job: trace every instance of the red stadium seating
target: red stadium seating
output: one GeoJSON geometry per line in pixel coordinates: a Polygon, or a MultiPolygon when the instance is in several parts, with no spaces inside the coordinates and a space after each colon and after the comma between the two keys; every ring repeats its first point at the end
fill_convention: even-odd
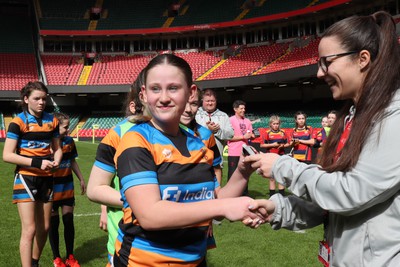
{"type": "Polygon", "coordinates": [[[188,62],[192,69],[193,75],[193,80],[197,79],[198,78],[202,75],[221,60],[221,51],[206,51],[202,52],[190,52],[186,53],[180,52],[174,54],[184,59],[188,62]]]}
{"type": "Polygon", "coordinates": [[[33,54],[0,54],[0,90],[19,90],[28,82],[34,80],[38,80],[38,72],[37,74],[35,59],[33,54]]]}
{"type": "Polygon", "coordinates": [[[153,56],[139,55],[134,55],[130,56],[120,55],[113,56],[107,55],[102,55],[99,59],[99,61],[94,63],[92,69],[87,82],[88,85],[96,85],[119,84],[132,84],[141,70],[146,66],[149,61],[153,56]]]}
{"type": "Polygon", "coordinates": [[[288,43],[283,43],[279,44],[267,45],[255,47],[243,47],[241,53],[236,56],[230,58],[222,65],[206,77],[205,80],[217,79],[226,78],[248,76],[262,67],[284,54],[288,47],[288,43]]]}
{"type": "Polygon", "coordinates": [[[320,39],[316,39],[311,41],[307,46],[300,48],[295,48],[289,53],[283,57],[262,69],[258,74],[262,74],[280,71],[303,66],[314,64],[317,62],[318,56],[318,46],[320,39]]]}
{"type": "Polygon", "coordinates": [[[41,57],[43,62],[44,68],[46,75],[47,81],[49,85],[77,85],[80,76],[84,65],[83,62],[82,56],[62,55],[42,55],[41,57]]]}

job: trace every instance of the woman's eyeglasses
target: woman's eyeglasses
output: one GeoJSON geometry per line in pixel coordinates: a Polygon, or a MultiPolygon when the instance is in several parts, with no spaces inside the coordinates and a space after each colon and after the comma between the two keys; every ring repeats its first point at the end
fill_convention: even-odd
{"type": "Polygon", "coordinates": [[[329,65],[334,61],[327,61],[327,58],[333,57],[337,57],[336,58],[345,56],[353,54],[358,53],[358,51],[349,51],[351,52],[347,52],[336,54],[320,57],[318,60],[318,67],[325,73],[329,72],[328,71],[328,69],[329,65]]]}

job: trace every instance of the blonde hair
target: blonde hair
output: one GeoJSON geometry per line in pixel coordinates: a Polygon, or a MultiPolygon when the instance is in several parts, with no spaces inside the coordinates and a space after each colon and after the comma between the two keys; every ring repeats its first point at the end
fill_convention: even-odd
{"type": "Polygon", "coordinates": [[[269,126],[271,127],[272,122],[274,121],[278,121],[280,124],[281,121],[279,116],[277,115],[272,115],[269,119],[269,126]]]}

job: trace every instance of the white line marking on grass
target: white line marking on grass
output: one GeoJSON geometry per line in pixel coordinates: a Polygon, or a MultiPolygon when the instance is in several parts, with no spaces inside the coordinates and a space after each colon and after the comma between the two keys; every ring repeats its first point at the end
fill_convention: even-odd
{"type": "Polygon", "coordinates": [[[95,216],[99,216],[102,214],[100,213],[88,213],[86,214],[74,214],[74,216],[78,217],[82,217],[95,216]]]}

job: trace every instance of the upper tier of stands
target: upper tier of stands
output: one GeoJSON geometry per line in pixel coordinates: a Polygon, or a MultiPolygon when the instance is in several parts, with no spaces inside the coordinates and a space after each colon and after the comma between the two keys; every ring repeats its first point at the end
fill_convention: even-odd
{"type": "Polygon", "coordinates": [[[97,0],[77,0],[61,1],[45,0],[41,0],[37,2],[40,4],[38,7],[42,16],[39,21],[41,29],[48,29],[71,30],[87,30],[89,25],[89,16],[84,14],[89,14],[88,12],[90,8],[95,6],[97,0]]]}
{"type": "Polygon", "coordinates": [[[102,18],[98,21],[97,30],[110,29],[120,29],[161,28],[167,17],[163,15],[168,8],[169,1],[159,0],[147,0],[134,3],[132,0],[120,0],[116,1],[110,0],[105,0],[103,3],[103,9],[107,10],[107,18],[102,18]]]}
{"type": "Polygon", "coordinates": [[[328,0],[316,0],[318,1],[310,0],[295,0],[297,1],[289,0],[269,1],[263,0],[265,1],[255,1],[256,3],[254,7],[250,8],[248,13],[242,18],[244,19],[258,17],[271,15],[281,13],[302,9],[311,6],[330,1],[328,0]]]}
{"type": "Polygon", "coordinates": [[[175,17],[171,27],[178,26],[193,25],[213,23],[232,21],[242,12],[241,6],[244,1],[220,0],[217,1],[213,0],[189,0],[184,2],[183,7],[182,5],[181,10],[186,10],[183,14],[182,13],[175,17]]]}
{"type": "MultiPolygon", "coordinates": [[[[103,11],[97,25],[97,30],[161,28],[168,19],[168,12],[170,8],[171,1],[155,0],[149,0],[138,2],[134,2],[130,0],[105,0],[101,1],[89,0],[75,0],[63,1],[39,0],[39,7],[41,11],[40,25],[41,29],[80,30],[88,30],[90,17],[89,12],[90,8],[97,6],[101,7],[103,11]]],[[[290,0],[270,1],[262,0],[258,1],[204,0],[182,0],[175,2],[180,5],[169,27],[206,24],[232,21],[270,15],[287,12],[304,8],[330,1],[328,0],[290,0]]]]}

